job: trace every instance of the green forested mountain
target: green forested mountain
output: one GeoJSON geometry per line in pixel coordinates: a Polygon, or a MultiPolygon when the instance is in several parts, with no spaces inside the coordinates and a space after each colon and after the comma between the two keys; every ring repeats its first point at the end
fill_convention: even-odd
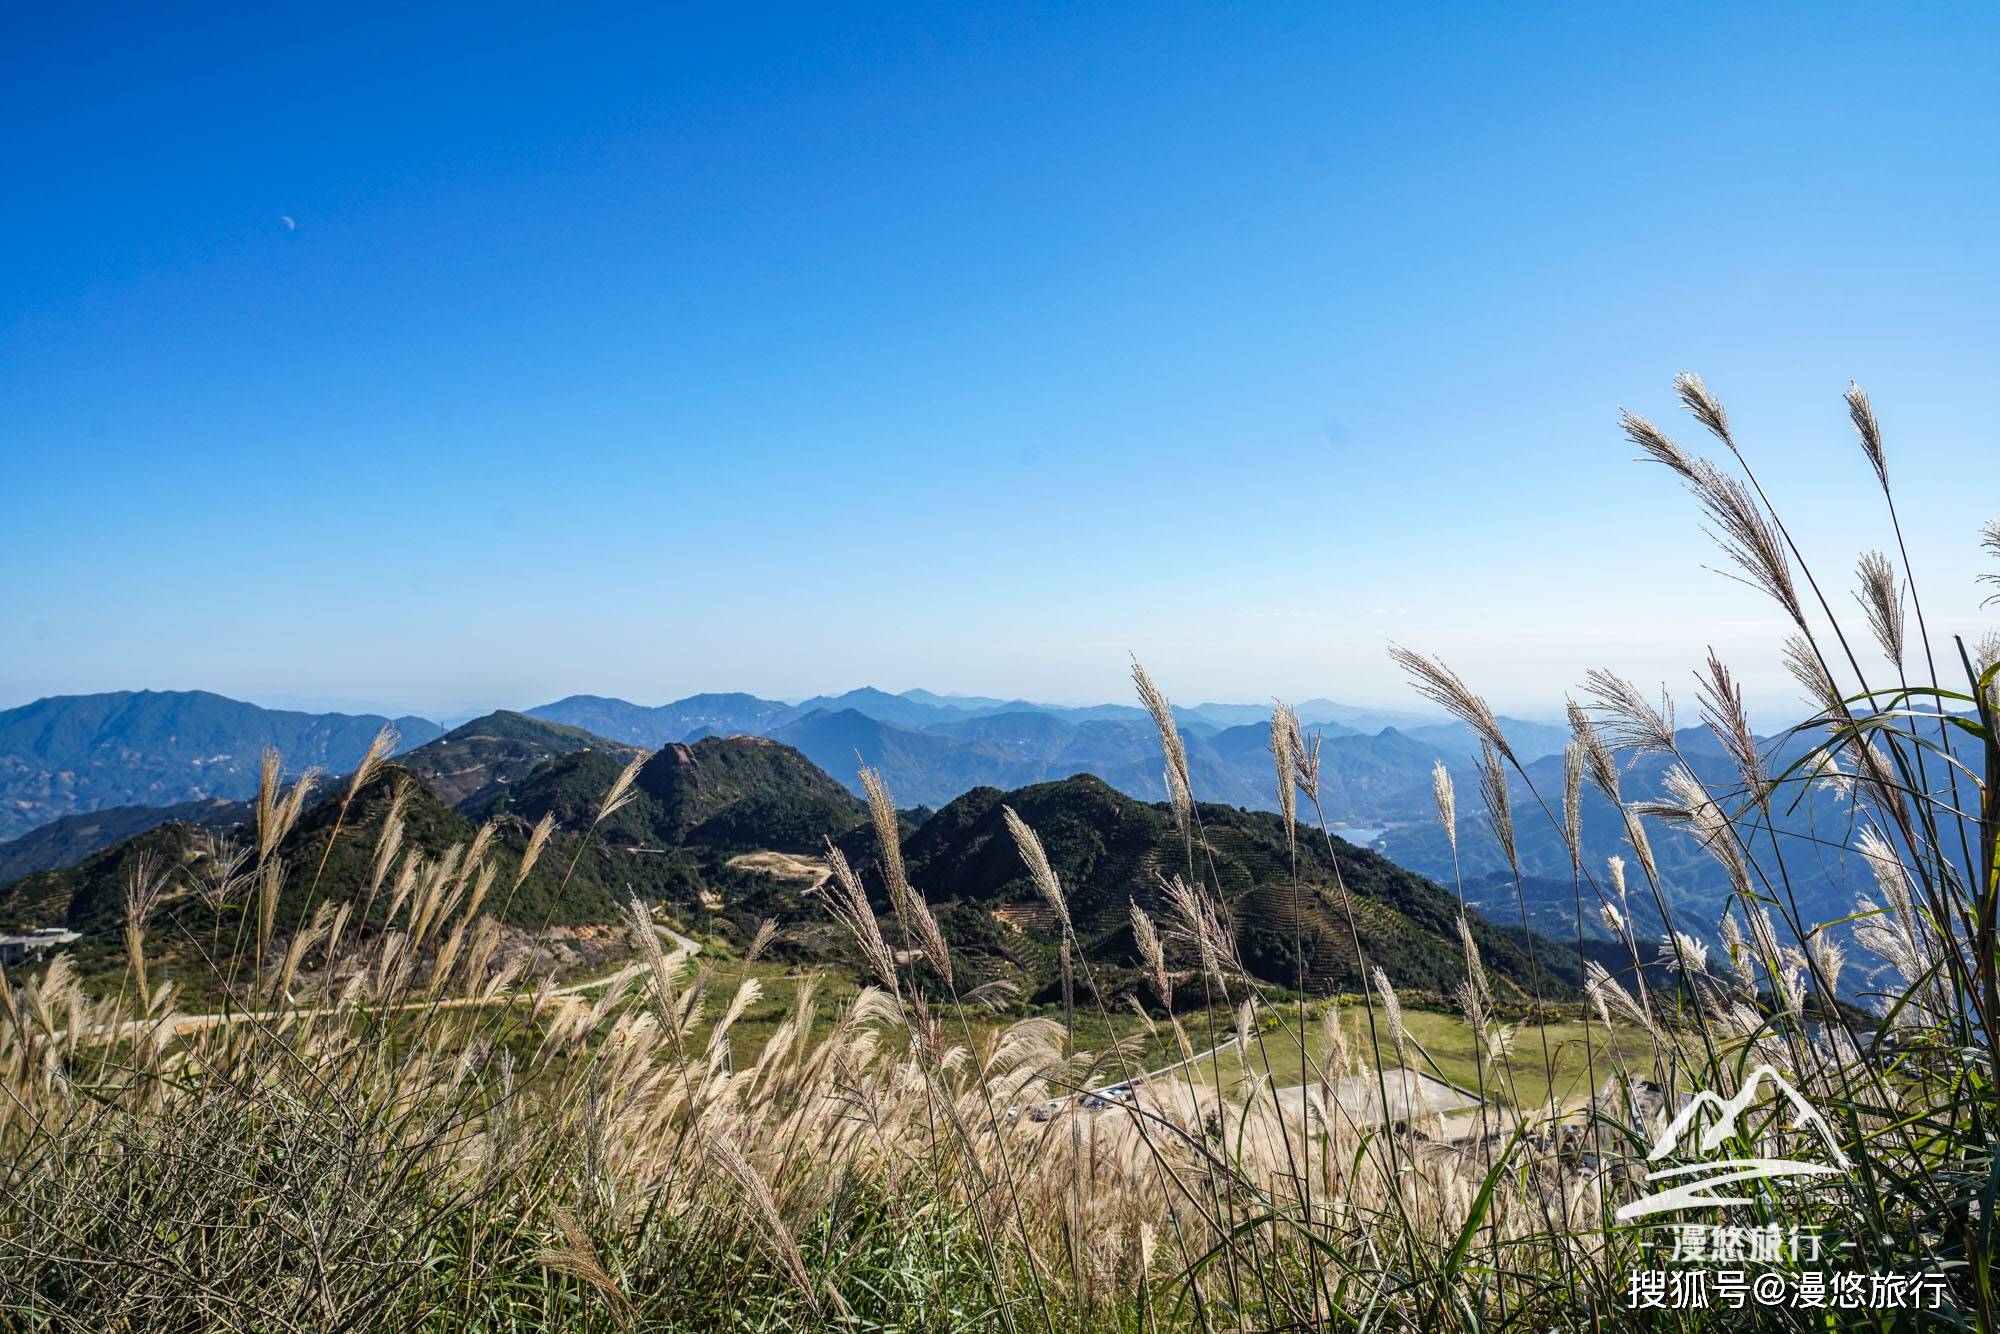
{"type": "MultiPolygon", "coordinates": [[[[632,800],[603,824],[604,840],[619,846],[670,848],[693,845],[720,851],[775,850],[813,854],[866,819],[862,802],[793,749],[767,739],[739,736],[665,745],[645,762],[634,783],[632,800]]],[[[587,826],[623,763],[618,759],[593,750],[564,756],[543,766],[507,794],[504,808],[530,822],[551,811],[565,828],[587,826]]]]}
{"type": "Polygon", "coordinates": [[[162,824],[178,822],[218,829],[232,828],[250,816],[250,804],[223,800],[218,798],[166,806],[119,806],[58,818],[0,844],[0,885],[34,871],[69,866],[98,851],[162,824]]]}
{"type": "MultiPolygon", "coordinates": [[[[809,890],[812,866],[831,840],[845,849],[879,899],[872,833],[863,803],[799,752],[769,739],[737,736],[665,746],[642,762],[624,805],[600,822],[601,803],[633,752],[582,733],[506,714],[476,721],[382,772],[360,795],[335,839],[340,798],[328,794],[308,809],[280,851],[293,871],[277,911],[280,932],[297,925],[315,903],[349,901],[387,911],[388,893],[371,893],[374,849],[396,785],[407,785],[401,857],[436,862],[490,820],[495,887],[488,908],[515,928],[613,921],[627,896],[666,903],[686,921],[727,920],[746,933],[766,916],[794,928],[789,947],[839,957],[844,947],[809,890]],[[533,825],[547,814],[557,830],[533,872],[516,891],[512,879],[533,825]],[[533,751],[557,744],[568,750],[536,760],[533,751]],[[779,867],[751,856],[780,853],[779,867]],[[440,797],[462,790],[457,808],[440,797]]],[[[1167,807],[1135,800],[1093,776],[1082,776],[1015,789],[975,788],[904,831],[906,866],[975,972],[999,969],[1037,995],[1050,983],[1056,938],[1002,816],[1010,804],[1038,831],[1064,887],[1088,959],[1128,979],[1135,961],[1127,904],[1137,902],[1165,920],[1161,876],[1180,874],[1218,897],[1245,964],[1269,984],[1321,990],[1359,990],[1378,965],[1400,986],[1448,991],[1463,974],[1455,900],[1440,887],[1365,850],[1303,832],[1294,848],[1276,815],[1204,803],[1191,839],[1182,837],[1167,807]]],[[[155,919],[193,943],[242,918],[239,904],[216,909],[202,893],[218,852],[210,830],[169,822],[56,871],[42,871],[0,888],[0,925],[64,922],[88,935],[83,952],[116,956],[126,885],[143,864],[171,876],[155,919]]],[[[1521,934],[1474,922],[1489,972],[1509,995],[1570,995],[1576,976],[1575,952],[1542,939],[1539,982],[1521,934]]]]}
{"type": "MultiPolygon", "coordinates": [[[[1246,966],[1272,984],[1293,985],[1302,973],[1309,988],[1355,990],[1367,985],[1362,965],[1383,967],[1397,984],[1445,992],[1463,977],[1462,952],[1456,937],[1457,903],[1451,893],[1363,848],[1302,833],[1294,850],[1277,815],[1202,804],[1193,838],[1183,838],[1166,806],[1138,802],[1093,777],[1083,776],[1004,793],[981,788],[943,807],[907,838],[903,850],[910,877],[931,899],[1027,909],[1022,915],[1034,921],[1037,893],[1004,822],[1002,806],[1011,806],[1036,830],[1065,889],[1078,934],[1092,955],[1120,965],[1133,963],[1128,904],[1162,914],[1161,878],[1175,874],[1219,892],[1246,966]]],[[[1533,993],[1539,965],[1544,996],[1569,994],[1578,976],[1575,952],[1546,941],[1532,965],[1519,938],[1475,919],[1474,929],[1490,973],[1521,995],[1533,993]]]]}
{"type": "Polygon", "coordinates": [[[400,757],[400,765],[420,778],[446,804],[461,808],[494,806],[504,788],[524,778],[545,760],[578,751],[594,751],[616,756],[621,761],[637,753],[637,748],[575,728],[503,709],[466,723],[400,757]]]}

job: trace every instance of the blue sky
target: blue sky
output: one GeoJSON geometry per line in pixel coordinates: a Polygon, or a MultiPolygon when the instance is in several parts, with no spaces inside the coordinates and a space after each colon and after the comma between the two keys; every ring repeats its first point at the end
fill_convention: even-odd
{"type": "Polygon", "coordinates": [[[1948,628],[1977,632],[1977,525],[2000,512],[1993,482],[2000,23],[1991,7],[1326,6],[596,10],[219,7],[203,18],[65,5],[15,17],[0,66],[0,440],[0,707],[55,692],[200,686],[264,702],[454,712],[589,691],[653,702],[708,688],[793,696],[866,684],[1068,699],[1124,698],[1129,650],[1178,698],[1410,700],[1382,653],[1389,638],[1444,655],[1510,711],[1546,716],[1591,665],[1680,686],[1711,643],[1778,709],[1777,620],[1755,595],[1714,575],[1689,502],[1618,438],[1618,406],[1668,417],[1675,370],[1704,373],[1825,576],[1846,588],[1854,554],[1887,538],[1838,396],[1852,375],[1876,395],[1926,603],[1948,628]]]}

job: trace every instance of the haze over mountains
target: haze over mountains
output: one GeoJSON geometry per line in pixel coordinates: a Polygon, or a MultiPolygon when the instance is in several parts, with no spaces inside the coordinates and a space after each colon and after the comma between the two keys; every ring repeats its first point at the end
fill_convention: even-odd
{"type": "MultiPolygon", "coordinates": [[[[878,888],[876,835],[861,801],[793,748],[767,738],[740,735],[668,742],[647,755],[619,809],[600,820],[602,798],[636,750],[568,726],[504,711],[469,723],[395,761],[361,791],[344,824],[338,790],[321,795],[282,844],[281,857],[325,865],[323,875],[289,888],[271,910],[280,935],[302,926],[314,901],[352,904],[359,929],[386,929],[399,897],[375,886],[457,863],[455,852],[482,822],[499,884],[512,885],[535,821],[555,822],[548,855],[518,887],[488,900],[518,940],[549,923],[589,931],[615,921],[628,895],[748,938],[768,919],[787,928],[777,948],[795,959],[843,960],[853,947],[807,892],[828,872],[821,856],[830,840],[878,888]],[[392,877],[370,863],[378,835],[394,809],[404,869],[392,877]]],[[[1368,852],[1340,842],[1291,842],[1276,815],[1204,803],[1195,844],[1189,844],[1166,805],[1141,802],[1088,775],[1011,790],[977,786],[927,817],[903,820],[903,852],[963,965],[1043,999],[1060,977],[1054,924],[1001,817],[1009,804],[1035,825],[1064,884],[1086,959],[1109,969],[1091,984],[1128,992],[1137,986],[1128,903],[1161,909],[1162,875],[1197,854],[1214,880],[1247,967],[1270,982],[1329,992],[1366,985],[1363,958],[1394,969],[1404,984],[1444,993],[1463,976],[1455,899],[1445,890],[1368,852]]],[[[168,867],[161,944],[207,940],[238,909],[208,882],[252,836],[246,806],[175,808],[180,818],[129,835],[73,864],[0,883],[0,926],[60,923],[83,934],[78,963],[92,974],[118,968],[125,885],[168,867]]],[[[1525,936],[1503,923],[1473,923],[1495,985],[1512,997],[1573,995],[1581,970],[1573,946],[1543,938],[1538,974],[1525,936]]]]}
{"type": "MultiPolygon", "coordinates": [[[[67,864],[169,819],[221,826],[242,818],[231,805],[253,795],[261,751],[276,747],[290,774],[314,764],[336,775],[352,767],[381,726],[401,733],[402,762],[448,805],[474,812],[505,808],[509,789],[554,757],[585,750],[613,766],[631,753],[714,737],[755,736],[783,743],[857,795],[861,764],[878,770],[903,808],[940,808],[977,789],[1011,790],[1088,775],[1144,803],[1165,800],[1160,742],[1145,711],[1131,705],[1061,706],[995,698],[863,689],[788,703],[738,692],[700,694],[657,706],[579,694],[518,713],[500,711],[445,733],[426,719],[268,710],[203,692],[135,692],[50,698],[0,714],[0,880],[67,864]]],[[[1460,724],[1419,714],[1371,710],[1319,699],[1297,706],[1308,730],[1322,745],[1322,798],[1330,825],[1362,844],[1374,842],[1401,864],[1446,883],[1462,869],[1474,898],[1514,899],[1497,844],[1474,809],[1473,740],[1460,724]],[[1467,794],[1456,861],[1435,825],[1431,770],[1442,758],[1467,794]]],[[[1253,810],[1277,806],[1266,706],[1206,703],[1176,710],[1198,799],[1253,810]]],[[[1552,925],[1575,917],[1567,849],[1517,778],[1518,837],[1533,921],[1552,925]]],[[[1654,837],[1669,898],[1713,920],[1729,890],[1728,878],[1692,838],[1663,828],[1654,837]]],[[[1562,727],[1509,719],[1502,724],[1542,793],[1560,793],[1562,727]]],[[[1627,852],[1617,813],[1593,791],[1584,800],[1587,858],[1598,875],[1607,856],[1627,852]]],[[[1848,910],[1862,876],[1835,852],[1813,854],[1826,868],[1814,906],[1830,918],[1848,910]]],[[[1705,731],[1690,730],[1683,744],[1707,782],[1725,784],[1728,762],[1705,731]]],[[[1628,800],[1657,797],[1665,765],[1656,757],[1633,765],[1628,800]]]]}
{"type": "MultiPolygon", "coordinates": [[[[987,808],[991,795],[1083,783],[1057,811],[1100,810],[1126,825],[1165,798],[1159,737],[1141,709],[1118,705],[1067,707],[988,699],[863,690],[791,703],[741,694],[703,694],[656,707],[578,695],[522,713],[499,711],[441,734],[425,719],[395,720],[405,742],[396,762],[442,807],[473,821],[502,816],[508,830],[549,810],[577,829],[618,770],[634,755],[651,751],[647,773],[689,772],[693,755],[751,757],[783,778],[758,779],[727,819],[691,836],[688,820],[644,807],[612,831],[634,848],[658,837],[660,857],[605,870],[594,891],[613,895],[622,885],[681,900],[727,884],[740,900],[747,882],[720,852],[806,853],[858,823],[859,766],[877,768],[915,825],[987,808]],[[1118,803],[1081,795],[1115,792],[1118,803]]],[[[263,748],[279,748],[290,774],[316,764],[334,781],[357,761],[386,718],[276,712],[202,693],[142,692],[53,699],[0,714],[0,788],[13,838],[0,842],[0,891],[23,876],[83,864],[160,828],[227,830],[246,820],[263,748]]],[[[1523,886],[1517,887],[1476,799],[1471,740],[1459,724],[1381,715],[1317,700],[1300,709],[1322,747],[1322,796],[1332,830],[1443,886],[1464,880],[1466,900],[1496,922],[1553,934],[1574,937],[1580,901],[1584,936],[1604,936],[1597,910],[1605,857],[1630,854],[1619,812],[1592,788],[1583,793],[1585,884],[1571,879],[1568,847],[1526,782],[1559,808],[1565,728],[1507,720],[1504,725],[1528,772],[1511,778],[1523,886]],[[1442,759],[1462,791],[1456,849],[1436,825],[1431,769],[1442,759]]],[[[1176,710],[1198,801],[1252,815],[1276,807],[1268,722],[1260,706],[1207,704],[1176,710]]],[[[1847,916],[1869,868],[1845,850],[1848,814],[1831,794],[1776,817],[1808,924],[1847,916]]],[[[1676,925],[1712,939],[1733,886],[1723,868],[1687,831],[1655,821],[1651,840],[1676,925]]],[[[1687,763],[1717,793],[1733,785],[1729,758],[1704,729],[1681,733],[1687,763]]],[[[1626,765],[1625,800],[1660,798],[1668,761],[1652,755],[1626,765]]],[[[24,919],[61,896],[20,883],[9,915],[24,919]]],[[[1649,933],[1659,919],[1647,890],[1625,906],[1649,933]]]]}
{"type": "MultiPolygon", "coordinates": [[[[1131,795],[1150,801],[1166,798],[1158,740],[1149,716],[1136,706],[1110,704],[1077,707],[910,691],[899,695],[868,688],[788,704],[744,694],[703,694],[653,708],[595,696],[572,696],[526,712],[646,748],[716,734],[761,735],[784,741],[858,792],[857,768],[862,763],[881,771],[901,802],[938,806],[977,786],[1009,787],[1090,773],[1131,795]]],[[[1327,814],[1336,822],[1371,825],[1406,814],[1412,799],[1428,795],[1432,760],[1465,761],[1475,747],[1462,725],[1438,716],[1368,709],[1316,698],[1295,707],[1311,734],[1324,738],[1327,814]]],[[[1199,797],[1255,809],[1276,809],[1266,705],[1204,703],[1175,709],[1199,797]]],[[[1518,751],[1531,758],[1561,751],[1567,730],[1547,724],[1507,720],[1518,751]]]]}
{"type": "MultiPolygon", "coordinates": [[[[1163,797],[1157,742],[1144,711],[1131,705],[1059,706],[913,690],[900,694],[867,688],[789,703],[738,693],[701,694],[654,707],[594,696],[576,695],[524,712],[610,741],[648,749],[711,735],[757,735],[783,739],[857,792],[856,758],[882,769],[903,802],[936,806],[980,785],[1005,787],[1090,772],[1145,800],[1163,797]]],[[[137,691],[48,698],[0,713],[0,840],[12,839],[57,819],[125,806],[152,807],[197,801],[246,799],[254,791],[261,752],[276,748],[290,773],[312,766],[339,773],[353,766],[381,727],[393,726],[405,751],[433,742],[446,730],[427,718],[272,710],[202,691],[137,691]]],[[[1369,822],[1417,759],[1470,753],[1463,728],[1441,718],[1313,700],[1299,706],[1301,716],[1330,746],[1329,812],[1338,820],[1369,822]]],[[[1267,705],[1205,704],[1177,710],[1203,798],[1262,808],[1273,807],[1265,730],[1267,705]]],[[[1560,749],[1561,729],[1517,722],[1517,746],[1532,756],[1560,749]]]]}
{"type": "Polygon", "coordinates": [[[353,767],[383,726],[394,726],[405,748],[420,745],[442,734],[441,726],[424,718],[272,710],[203,691],[124,691],[49,698],[0,713],[0,839],[11,839],[54,819],[121,806],[161,806],[214,799],[240,800],[255,794],[262,751],[274,747],[294,772],[311,765],[339,771],[353,767]]]}

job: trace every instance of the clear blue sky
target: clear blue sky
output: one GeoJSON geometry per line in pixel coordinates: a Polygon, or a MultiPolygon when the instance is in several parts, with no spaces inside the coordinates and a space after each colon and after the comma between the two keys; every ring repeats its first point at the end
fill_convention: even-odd
{"type": "Polygon", "coordinates": [[[264,702],[451,712],[593,690],[652,703],[703,688],[797,695],[867,683],[1067,699],[1126,698],[1126,651],[1137,651],[1176,698],[1410,700],[1382,654],[1390,637],[1444,654],[1511,711],[1548,715],[1589,665],[1680,685],[1711,642],[1765,695],[1783,696],[1770,611],[1712,573],[1688,502],[1618,438],[1619,405],[1668,417],[1675,370],[1705,373],[1834,583],[1881,526],[1838,396],[1853,375],[1877,396],[1931,608],[1974,630],[1977,524],[2000,513],[1995,441],[2000,20],[1991,6],[1132,6],[971,9],[495,7],[217,6],[209,17],[64,5],[15,12],[0,57],[0,544],[0,707],[53,692],[202,686],[264,702]]]}

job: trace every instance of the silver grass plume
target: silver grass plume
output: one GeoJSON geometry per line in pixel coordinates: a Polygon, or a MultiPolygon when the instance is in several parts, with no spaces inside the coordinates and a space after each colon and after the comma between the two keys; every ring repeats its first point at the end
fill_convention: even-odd
{"type": "Polygon", "coordinates": [[[1489,706],[1454,672],[1441,662],[1399,645],[1390,644],[1390,657],[1409,674],[1417,691],[1457,718],[1509,761],[1516,758],[1489,706]]]}
{"type": "Polygon", "coordinates": [[[1391,986],[1384,970],[1378,965],[1373,969],[1372,976],[1373,983],[1384,1009],[1396,1051],[1398,1064],[1405,1070],[1410,1069],[1407,1051],[1409,1040],[1402,1009],[1395,991],[1391,986]]]}
{"type": "Polygon", "coordinates": [[[277,831],[277,816],[281,767],[280,753],[274,748],[267,747],[261,752],[259,785],[255,803],[258,860],[260,864],[269,857],[282,837],[277,831]]]}
{"type": "Polygon", "coordinates": [[[1840,693],[1810,641],[1803,635],[1793,634],[1786,639],[1781,658],[1787,671],[1805,690],[1813,707],[1830,716],[1839,715],[1843,709],[1840,693]]]}
{"type": "Polygon", "coordinates": [[[1167,699],[1135,657],[1132,663],[1132,677],[1139,696],[1157,728],[1165,758],[1167,783],[1170,802],[1184,833],[1190,828],[1193,800],[1186,752],[1167,699]]]}
{"type": "Polygon", "coordinates": [[[1705,459],[1696,461],[1696,481],[1690,485],[1713,526],[1709,534],[1741,572],[1742,580],[1776,600],[1802,630],[1806,627],[1804,612],[1796,590],[1782,534],[1743,483],[1705,459]]]}
{"type": "Polygon", "coordinates": [[[1882,441],[1878,422],[1867,394],[1857,383],[1850,381],[1849,387],[1843,396],[1864,451],[1885,493],[1890,490],[1882,441]]]}
{"type": "Polygon", "coordinates": [[[1457,853],[1457,836],[1455,790],[1449,771],[1443,760],[1439,758],[1434,760],[1432,775],[1434,800],[1440,825],[1446,834],[1453,854],[1457,853]]]}
{"type": "Polygon", "coordinates": [[[514,883],[516,888],[525,882],[541,855],[553,831],[554,825],[553,811],[544,813],[532,830],[517,870],[514,883]]]}
{"type": "Polygon", "coordinates": [[[1674,825],[1686,827],[1724,868],[1737,891],[1748,894],[1752,887],[1749,873],[1727,812],[1712,797],[1696,775],[1682,763],[1669,768],[1663,779],[1663,786],[1670,799],[1639,804],[1635,813],[1654,816],[1674,825]]]}
{"type": "Polygon", "coordinates": [[[1288,710],[1289,715],[1288,724],[1292,733],[1291,745],[1295,775],[1294,787],[1297,792],[1305,794],[1310,801],[1317,803],[1319,799],[1321,768],[1321,750],[1324,740],[1324,732],[1315,733],[1309,742],[1304,736],[1302,727],[1296,713],[1288,710]]]}
{"type": "Polygon", "coordinates": [[[864,890],[842,851],[828,841],[827,858],[831,872],[829,879],[817,892],[822,895],[835,919],[853,935],[863,954],[892,995],[899,989],[894,961],[881,932],[879,922],[864,890]]]}
{"type": "Polygon", "coordinates": [[[1685,480],[1693,481],[1693,462],[1684,450],[1648,419],[1620,409],[1620,424],[1628,438],[1654,460],[1669,468],[1685,480]]]}
{"type": "Polygon", "coordinates": [[[1815,967],[1829,994],[1836,994],[1837,984],[1846,960],[1846,952],[1832,936],[1823,929],[1811,935],[1807,943],[1815,967]]]}
{"type": "Polygon", "coordinates": [[[629,1300],[603,1265],[581,1223],[569,1210],[558,1207],[552,1211],[558,1230],[564,1237],[564,1245],[541,1248],[536,1258],[541,1267],[576,1279],[598,1292],[610,1304],[614,1317],[621,1328],[630,1328],[633,1312],[629,1300]]]}
{"type": "Polygon", "coordinates": [[[140,854],[127,870],[124,882],[125,937],[138,995],[143,1004],[150,998],[143,942],[148,919],[163,896],[175,868],[162,866],[157,857],[149,852],[140,854]]]}
{"type": "Polygon", "coordinates": [[[593,828],[615,814],[636,799],[637,794],[633,789],[633,783],[648,757],[643,752],[632,757],[608,790],[593,821],[593,828]]]}
{"type": "Polygon", "coordinates": [[[1860,557],[1857,570],[1860,588],[1854,597],[1865,613],[1869,627],[1890,662],[1900,670],[1904,664],[1906,621],[1904,603],[1904,589],[1888,556],[1880,551],[1869,551],[1860,557]]]}
{"type": "Polygon", "coordinates": [[[1732,451],[1736,448],[1723,407],[1696,373],[1683,371],[1674,377],[1674,388],[1685,409],[1732,451]]]}
{"type": "Polygon", "coordinates": [[[1612,1021],[1612,1012],[1616,1011],[1651,1032],[1655,1031],[1650,1015],[1609,973],[1601,963],[1593,960],[1585,964],[1585,988],[1608,1027],[1612,1021]]]}
{"type": "Polygon", "coordinates": [[[1860,918],[1855,927],[1856,942],[1886,961],[1911,985],[1930,972],[1934,961],[1926,925],[1915,905],[1909,874],[1891,846],[1871,826],[1862,827],[1855,848],[1867,862],[1883,901],[1879,906],[1870,896],[1861,896],[1856,906],[1860,918]]]}
{"type": "Polygon", "coordinates": [[[1489,1043],[1488,1020],[1492,1002],[1492,995],[1476,943],[1465,915],[1461,913],[1456,923],[1465,956],[1466,978],[1459,988],[1459,999],[1473,1033],[1478,1051],[1477,1058],[1483,1063],[1491,1056],[1487,1049],[1489,1043]]]}
{"type": "Polygon", "coordinates": [[[1586,690],[1595,702],[1592,706],[1603,718],[1593,731],[1614,749],[1634,751],[1638,755],[1653,753],[1672,754],[1675,744],[1676,721],[1673,701],[1663,687],[1658,706],[1654,706],[1633,683],[1606,670],[1592,669],[1586,673],[1586,690]]]}
{"type": "MultiPolygon", "coordinates": [[[[1331,1078],[1349,1073],[1353,1067],[1352,1054],[1345,1027],[1341,1005],[1337,1001],[1329,1003],[1322,1015],[1322,1028],[1324,1043],[1329,1053],[1322,1081],[1323,1085],[1329,1083],[1331,1078]]],[[[1323,1091],[1331,1106],[1330,1088],[1323,1091]]]]}
{"type": "Polygon", "coordinates": [[[743,1156],[734,1144],[718,1132],[705,1135],[705,1145],[709,1158],[739,1185],[743,1198],[752,1206],[762,1226],[760,1233],[816,1317],[821,1311],[820,1301],[795,1241],[786,1225],[767,1181],[743,1156]]]}
{"type": "Polygon", "coordinates": [[[1295,714],[1285,705],[1279,703],[1274,710],[1270,726],[1270,739],[1276,772],[1277,794],[1281,816],[1284,822],[1289,847],[1296,847],[1296,804],[1297,756],[1296,741],[1299,735],[1299,726],[1295,714]]]}
{"type": "Polygon", "coordinates": [[[1711,650],[1707,657],[1705,674],[1699,679],[1697,693],[1704,722],[1723,745],[1734,763],[1748,793],[1761,800],[1767,786],[1762,749],[1751,729],[1743,703],[1741,691],[1727,668],[1711,650]]]}
{"type": "Polygon", "coordinates": [[[1204,972],[1219,985],[1227,984],[1222,964],[1227,960],[1233,962],[1234,954],[1230,940],[1211,906],[1177,874],[1162,881],[1164,895],[1178,934],[1194,946],[1204,972]]]}
{"type": "Polygon", "coordinates": [[[1617,766],[1596,725],[1581,706],[1573,699],[1567,699],[1566,711],[1574,742],[1581,748],[1586,774],[1606,799],[1616,806],[1622,805],[1617,766]]]}
{"type": "Polygon", "coordinates": [[[1632,849],[1643,873],[1650,883],[1657,885],[1659,881],[1658,868],[1638,810],[1635,806],[1629,805],[1623,808],[1627,843],[1632,849]]]}
{"type": "Polygon", "coordinates": [[[1038,891],[1055,913],[1066,934],[1073,931],[1065,894],[1037,834],[1010,806],[1003,806],[1003,816],[1017,849],[1038,891]]]}
{"type": "Polygon", "coordinates": [[[1476,762],[1480,789],[1494,834],[1506,857],[1510,869],[1518,876],[1520,869],[1506,775],[1499,753],[1490,743],[1482,740],[1481,753],[1476,762]]]}
{"type": "Polygon", "coordinates": [[[1720,924],[1720,930],[1732,968],[1745,983],[1754,982],[1754,957],[1747,940],[1732,911],[1725,911],[1720,924]]]}
{"type": "Polygon", "coordinates": [[[383,822],[378,833],[369,882],[369,890],[371,897],[384,883],[400,849],[406,832],[404,813],[411,795],[411,785],[408,779],[398,780],[393,788],[383,822]]]}
{"type": "Polygon", "coordinates": [[[900,826],[893,802],[879,772],[863,765],[858,773],[867,797],[877,842],[877,850],[889,891],[890,901],[900,919],[908,925],[920,950],[936,972],[949,984],[953,979],[951,960],[941,932],[927,904],[908,881],[900,848],[900,826]]]}
{"type": "Polygon", "coordinates": [[[1564,796],[1563,807],[1565,839],[1570,853],[1573,876],[1580,875],[1583,851],[1583,836],[1581,806],[1582,782],[1586,758],[1581,744],[1573,739],[1564,746],[1564,796]]]}
{"type": "Polygon", "coordinates": [[[1239,1054],[1247,1065],[1251,1057],[1250,1041],[1255,1032],[1256,1019],[1254,1001],[1246,999],[1239,1005],[1236,1017],[1236,1034],[1239,1054]]]}
{"type": "Polygon", "coordinates": [[[1681,971],[1688,976],[1707,976],[1709,946],[1698,938],[1684,932],[1675,931],[1663,938],[1656,963],[1660,966],[1681,971]]]}
{"type": "Polygon", "coordinates": [[[1621,856],[1613,854],[1607,857],[1607,875],[1618,901],[1616,905],[1604,903],[1603,912],[1608,926],[1622,937],[1629,937],[1631,920],[1626,878],[1626,863],[1621,856]]]}
{"type": "Polygon", "coordinates": [[[461,864],[459,878],[461,884],[477,872],[484,863],[485,858],[497,834],[496,822],[489,819],[479,826],[461,864]]]}
{"type": "Polygon", "coordinates": [[[394,750],[400,738],[392,726],[386,725],[375,735],[353,773],[343,800],[344,804],[351,803],[359,793],[379,772],[383,763],[394,750]]]}
{"type": "Polygon", "coordinates": [[[1156,927],[1150,916],[1132,900],[1129,908],[1136,946],[1149,978],[1162,1005],[1172,1009],[1172,991],[1161,941],[1156,927]]]}
{"type": "MultiPolygon", "coordinates": [[[[1976,645],[1973,652],[1975,675],[1983,678],[2000,660],[2000,632],[1988,632],[1976,645]]],[[[2000,677],[1995,677],[1987,687],[1988,707],[2000,714],[2000,677]]]]}

